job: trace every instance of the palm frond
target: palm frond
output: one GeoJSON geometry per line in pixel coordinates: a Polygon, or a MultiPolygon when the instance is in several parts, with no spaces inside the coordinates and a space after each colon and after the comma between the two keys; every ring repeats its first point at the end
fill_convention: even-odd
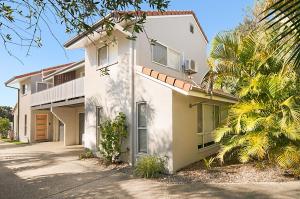
{"type": "Polygon", "coordinates": [[[288,61],[294,63],[298,68],[300,65],[300,11],[299,13],[300,7],[300,0],[276,0],[268,7],[264,13],[266,13],[264,18],[261,20],[266,20],[268,25],[269,29],[273,28],[275,32],[276,31],[281,30],[276,37],[276,41],[281,43],[289,48],[289,46],[292,47],[292,51],[287,51],[287,54],[289,54],[288,61]],[[274,29],[275,25],[278,27],[274,29]],[[288,41],[289,45],[286,44],[288,41]]]}

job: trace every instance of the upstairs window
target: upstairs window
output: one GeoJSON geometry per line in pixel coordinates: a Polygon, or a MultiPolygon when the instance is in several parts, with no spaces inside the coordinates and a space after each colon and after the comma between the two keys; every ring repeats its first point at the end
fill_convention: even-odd
{"type": "Polygon", "coordinates": [[[190,31],[193,35],[194,31],[194,27],[191,23],[190,25],[190,31]]]}
{"type": "Polygon", "coordinates": [[[27,84],[23,84],[21,87],[21,93],[24,95],[26,95],[28,91],[28,87],[27,84]]]}
{"type": "Polygon", "coordinates": [[[155,63],[172,68],[178,70],[180,70],[181,58],[180,53],[161,44],[157,42],[156,41],[152,47],[152,61],[155,63]]]}
{"type": "Polygon", "coordinates": [[[103,66],[108,64],[108,46],[104,46],[98,49],[98,66],[103,66]]]}
{"type": "Polygon", "coordinates": [[[155,43],[153,47],[153,61],[155,62],[166,66],[167,64],[167,47],[164,46],[158,43],[155,43]]]}
{"type": "Polygon", "coordinates": [[[112,43],[108,45],[106,45],[98,49],[97,54],[98,66],[102,67],[106,67],[106,66],[114,64],[118,62],[118,52],[117,45],[116,43],[112,43]]]}

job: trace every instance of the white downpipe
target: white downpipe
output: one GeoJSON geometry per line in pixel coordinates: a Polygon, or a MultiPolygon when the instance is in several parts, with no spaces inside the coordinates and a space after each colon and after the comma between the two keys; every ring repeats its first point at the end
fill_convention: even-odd
{"type": "Polygon", "coordinates": [[[131,40],[130,56],[131,66],[131,121],[132,125],[130,139],[130,150],[131,164],[134,165],[135,161],[135,86],[134,88],[135,84],[135,56],[135,41],[133,40],[131,40]]]}

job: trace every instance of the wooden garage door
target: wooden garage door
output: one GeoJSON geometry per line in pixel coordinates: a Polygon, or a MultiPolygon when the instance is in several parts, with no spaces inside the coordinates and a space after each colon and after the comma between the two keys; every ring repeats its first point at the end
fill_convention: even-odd
{"type": "Polygon", "coordinates": [[[45,140],[47,139],[48,129],[48,115],[46,114],[37,114],[36,117],[36,129],[35,133],[36,132],[35,136],[36,140],[45,140]]]}

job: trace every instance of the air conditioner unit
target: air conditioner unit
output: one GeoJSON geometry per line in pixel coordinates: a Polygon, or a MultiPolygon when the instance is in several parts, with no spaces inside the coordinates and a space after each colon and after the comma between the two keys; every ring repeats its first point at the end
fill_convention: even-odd
{"type": "Polygon", "coordinates": [[[191,59],[188,59],[184,61],[184,69],[185,73],[192,74],[197,73],[196,66],[196,65],[195,61],[191,59]]]}

